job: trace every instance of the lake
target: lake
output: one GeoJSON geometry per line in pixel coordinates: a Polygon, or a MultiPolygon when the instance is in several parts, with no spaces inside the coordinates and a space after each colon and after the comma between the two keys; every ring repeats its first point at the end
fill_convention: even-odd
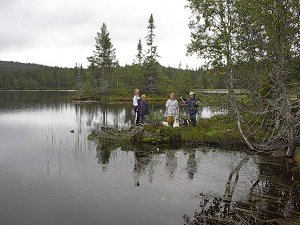
{"type": "MultiPolygon", "coordinates": [[[[228,150],[202,146],[190,149],[159,149],[147,146],[119,146],[112,143],[103,143],[96,141],[89,141],[87,137],[97,126],[102,125],[118,127],[132,126],[134,117],[130,103],[71,103],[72,92],[30,92],[0,91],[0,224],[9,225],[31,225],[35,224],[48,225],[90,225],[94,224],[115,225],[201,224],[234,223],[242,221],[246,224],[255,224],[259,222],[270,221],[274,224],[299,224],[300,208],[300,195],[299,174],[289,166],[286,160],[254,155],[243,151],[228,150]]],[[[226,109],[206,106],[199,109],[199,117],[207,118],[213,115],[227,113],[226,109]]],[[[163,114],[164,104],[153,104],[152,111],[158,114],[163,114]]],[[[182,114],[185,114],[185,108],[181,107],[182,114]]]]}

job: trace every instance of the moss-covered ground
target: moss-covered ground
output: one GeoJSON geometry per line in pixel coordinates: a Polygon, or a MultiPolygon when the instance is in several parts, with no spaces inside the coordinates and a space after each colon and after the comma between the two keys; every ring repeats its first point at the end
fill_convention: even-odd
{"type": "Polygon", "coordinates": [[[146,143],[157,144],[164,143],[175,144],[180,143],[184,144],[205,145],[210,145],[226,147],[236,147],[240,148],[245,146],[244,142],[237,128],[235,120],[233,116],[229,115],[218,115],[208,119],[203,119],[199,120],[196,126],[180,127],[173,128],[161,125],[146,125],[144,128],[145,132],[150,133],[143,138],[142,142],[146,143]]]}

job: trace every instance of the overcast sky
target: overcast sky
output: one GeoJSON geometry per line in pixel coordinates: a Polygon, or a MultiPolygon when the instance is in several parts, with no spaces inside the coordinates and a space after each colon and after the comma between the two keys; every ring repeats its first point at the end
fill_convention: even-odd
{"type": "Polygon", "coordinates": [[[155,45],[156,43],[160,57],[159,61],[162,65],[178,67],[180,61],[184,69],[187,64],[191,69],[200,66],[202,61],[195,57],[186,57],[186,46],[190,40],[190,32],[188,25],[190,12],[183,7],[187,4],[187,0],[0,0],[0,60],[36,63],[53,66],[74,67],[75,63],[82,63],[85,68],[88,64],[86,57],[91,55],[94,49],[96,32],[98,32],[104,21],[107,25],[113,44],[116,49],[116,55],[121,65],[131,64],[137,52],[136,47],[139,39],[141,39],[145,50],[145,39],[149,16],[153,12],[156,27],[155,32],[156,36],[155,45]]]}

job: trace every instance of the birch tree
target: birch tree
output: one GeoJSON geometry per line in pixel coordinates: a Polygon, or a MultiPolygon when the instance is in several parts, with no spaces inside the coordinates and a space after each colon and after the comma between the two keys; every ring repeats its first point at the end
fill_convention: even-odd
{"type": "Polygon", "coordinates": [[[294,154],[295,144],[299,139],[299,113],[293,113],[294,104],[291,100],[288,91],[288,85],[291,61],[299,56],[299,1],[293,0],[278,1],[274,0],[251,1],[241,0],[188,0],[188,6],[192,13],[190,27],[192,31],[191,42],[188,48],[188,53],[196,53],[210,62],[211,67],[220,67],[226,75],[228,91],[232,109],[237,119],[237,125],[242,136],[250,149],[258,151],[272,151],[278,149],[287,148],[286,156],[290,157],[294,154]],[[252,101],[245,107],[237,99],[233,88],[242,88],[247,90],[252,101]],[[244,64],[246,69],[243,74],[237,72],[237,68],[244,64]]]}

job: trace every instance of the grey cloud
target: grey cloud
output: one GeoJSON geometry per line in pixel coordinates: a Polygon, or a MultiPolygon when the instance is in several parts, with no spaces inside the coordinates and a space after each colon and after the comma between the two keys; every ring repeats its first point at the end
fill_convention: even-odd
{"type": "MultiPolygon", "coordinates": [[[[136,52],[137,39],[141,39],[145,49],[145,37],[147,33],[148,18],[153,12],[156,25],[156,44],[161,55],[166,60],[177,54],[179,59],[185,55],[181,51],[177,51],[178,47],[172,48],[172,52],[164,51],[172,46],[186,45],[185,38],[188,35],[186,15],[182,16],[182,12],[185,0],[154,0],[150,1],[146,0],[129,0],[125,1],[117,0],[14,0],[0,0],[0,55],[8,55],[11,51],[14,54],[19,51],[24,53],[29,52],[34,52],[34,49],[49,49],[49,51],[56,49],[84,49],[92,52],[95,42],[94,38],[99,30],[104,21],[107,25],[114,45],[117,49],[117,52],[120,62],[127,63],[131,63],[136,52]]],[[[70,60],[76,56],[69,56],[70,60]]],[[[87,56],[79,56],[84,58],[87,56]]]]}

